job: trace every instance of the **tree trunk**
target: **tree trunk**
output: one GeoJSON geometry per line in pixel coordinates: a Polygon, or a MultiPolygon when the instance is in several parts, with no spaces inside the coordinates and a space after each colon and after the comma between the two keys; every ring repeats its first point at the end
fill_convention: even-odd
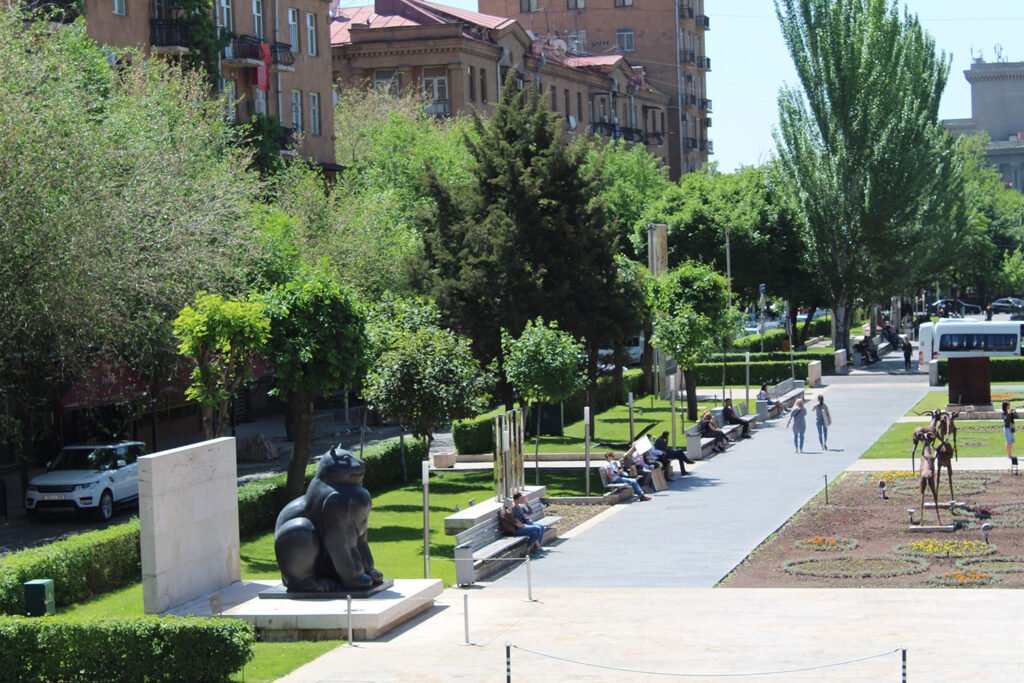
{"type": "Polygon", "coordinates": [[[686,386],[687,408],[687,418],[692,422],[698,421],[698,406],[696,389],[695,372],[693,368],[683,370],[684,381],[686,386]]]}
{"type": "Polygon", "coordinates": [[[204,440],[210,440],[215,437],[216,427],[216,415],[213,407],[205,405],[201,407],[201,418],[204,440]]]}
{"type": "Polygon", "coordinates": [[[290,394],[287,399],[288,413],[288,418],[293,430],[293,444],[291,456],[288,468],[286,488],[289,499],[295,498],[302,494],[305,486],[304,475],[309,458],[312,439],[314,393],[308,390],[299,390],[290,394]]]}
{"type": "Polygon", "coordinates": [[[227,436],[230,432],[231,397],[220,402],[217,412],[217,422],[216,437],[227,436]]]}
{"type": "Polygon", "coordinates": [[[849,349],[850,345],[849,332],[850,320],[852,312],[850,304],[844,294],[836,299],[833,306],[833,313],[835,317],[836,325],[836,333],[834,341],[834,347],[836,350],[849,349]]]}
{"type": "Polygon", "coordinates": [[[643,385],[642,388],[645,394],[653,393],[654,388],[653,377],[653,348],[650,343],[653,333],[653,324],[651,320],[647,320],[644,326],[644,345],[642,355],[643,385]]]}

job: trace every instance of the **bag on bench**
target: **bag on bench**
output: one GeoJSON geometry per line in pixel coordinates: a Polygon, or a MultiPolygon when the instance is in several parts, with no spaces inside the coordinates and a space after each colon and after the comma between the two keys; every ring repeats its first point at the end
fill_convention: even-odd
{"type": "Polygon", "coordinates": [[[517,529],[516,520],[512,513],[509,509],[503,507],[497,511],[498,517],[499,527],[505,535],[514,536],[517,529]]]}

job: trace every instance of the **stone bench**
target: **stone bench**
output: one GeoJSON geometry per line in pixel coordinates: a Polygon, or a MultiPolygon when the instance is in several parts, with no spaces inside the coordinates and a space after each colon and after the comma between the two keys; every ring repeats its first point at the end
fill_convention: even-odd
{"type": "MultiPolygon", "coordinates": [[[[713,448],[715,441],[714,437],[705,437],[701,435],[698,422],[685,430],[685,434],[687,446],[687,457],[696,460],[703,460],[715,455],[713,448]]],[[[738,437],[744,426],[742,424],[725,425],[722,408],[716,408],[711,411],[714,422],[717,428],[722,431],[730,438],[738,437]]]]}
{"type": "Polygon", "coordinates": [[[763,399],[757,399],[756,403],[758,419],[762,421],[766,420],[770,417],[776,417],[781,414],[782,410],[790,408],[796,400],[804,398],[805,384],[802,380],[790,378],[768,388],[768,394],[774,404],[769,406],[768,401],[763,399]]]}
{"type": "MultiPolygon", "coordinates": [[[[455,535],[455,550],[456,575],[458,585],[467,585],[502,570],[505,564],[503,559],[524,557],[527,552],[528,536],[508,536],[501,530],[496,511],[483,521],[467,530],[455,535]]],[[[563,517],[545,515],[542,503],[538,500],[530,502],[531,510],[531,521],[545,528],[544,542],[557,537],[557,526],[563,517]]]]}

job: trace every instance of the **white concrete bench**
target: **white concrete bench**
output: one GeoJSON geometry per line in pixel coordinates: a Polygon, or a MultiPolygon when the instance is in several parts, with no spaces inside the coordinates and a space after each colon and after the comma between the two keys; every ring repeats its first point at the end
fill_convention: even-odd
{"type": "MultiPolygon", "coordinates": [[[[527,551],[528,536],[507,536],[502,532],[496,512],[484,521],[463,532],[456,534],[455,556],[457,580],[458,585],[467,585],[499,571],[504,568],[505,563],[497,560],[502,558],[523,557],[527,551]]],[[[544,528],[544,542],[557,537],[557,526],[563,517],[545,515],[541,501],[532,501],[531,506],[531,520],[544,528]]]]}
{"type": "Polygon", "coordinates": [[[758,418],[763,421],[771,417],[777,417],[783,410],[791,407],[797,399],[804,399],[805,385],[803,380],[789,378],[769,388],[768,393],[774,405],[769,406],[768,401],[760,398],[756,402],[758,418]]]}

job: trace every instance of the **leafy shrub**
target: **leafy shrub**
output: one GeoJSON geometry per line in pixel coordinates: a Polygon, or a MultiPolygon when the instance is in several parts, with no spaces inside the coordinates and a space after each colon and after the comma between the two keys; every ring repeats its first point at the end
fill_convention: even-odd
{"type": "MultiPolygon", "coordinates": [[[[1024,381],[1024,357],[996,357],[990,359],[990,378],[991,382],[1008,381],[1024,381]]],[[[948,359],[939,359],[939,380],[941,384],[947,384],[949,379],[948,368],[948,359]]]]}
{"type": "MultiPolygon", "coordinates": [[[[822,361],[822,374],[835,374],[835,354],[834,349],[817,348],[793,353],[794,361],[822,361]]],[[[751,362],[776,361],[789,362],[790,356],[789,352],[777,351],[761,353],[751,352],[751,362]]],[[[725,356],[727,363],[737,363],[741,364],[745,362],[743,354],[730,353],[725,356]]],[[[709,363],[716,363],[720,365],[722,361],[722,355],[720,354],[707,361],[709,363]]]]}
{"type": "Polygon", "coordinates": [[[453,441],[457,452],[461,454],[478,454],[491,452],[494,447],[494,433],[493,422],[495,413],[491,412],[482,416],[454,421],[452,428],[453,441]]]}
{"type": "Polygon", "coordinates": [[[0,560],[0,614],[23,614],[25,610],[23,585],[26,581],[43,578],[53,579],[56,606],[66,606],[138,581],[141,575],[138,520],[100,530],[88,532],[39,547],[15,552],[0,560]]]}
{"type": "MultiPolygon", "coordinates": [[[[771,385],[791,377],[791,368],[788,359],[784,361],[762,361],[750,363],[750,381],[752,386],[758,386],[763,383],[771,385]]],[[[699,363],[695,369],[697,385],[707,387],[722,384],[722,363],[699,363]]],[[[727,363],[726,368],[725,384],[741,385],[746,383],[746,367],[744,363],[727,363]]],[[[807,380],[807,369],[811,361],[806,359],[794,360],[793,367],[796,379],[807,380]]]]}
{"type": "Polygon", "coordinates": [[[135,683],[141,681],[193,681],[202,683],[224,681],[251,659],[255,637],[251,626],[239,620],[186,617],[163,618],[153,616],[112,620],[70,620],[51,618],[0,617],[0,681],[44,682],[135,683]]]}
{"type": "MultiPolygon", "coordinates": [[[[763,337],[764,343],[763,347],[765,352],[776,351],[781,351],[786,334],[784,328],[774,328],[776,329],[766,330],[763,337]]],[[[763,335],[758,334],[754,334],[735,339],[730,343],[731,349],[743,351],[748,350],[752,352],[760,352],[762,347],[761,341],[763,335]]]]}

